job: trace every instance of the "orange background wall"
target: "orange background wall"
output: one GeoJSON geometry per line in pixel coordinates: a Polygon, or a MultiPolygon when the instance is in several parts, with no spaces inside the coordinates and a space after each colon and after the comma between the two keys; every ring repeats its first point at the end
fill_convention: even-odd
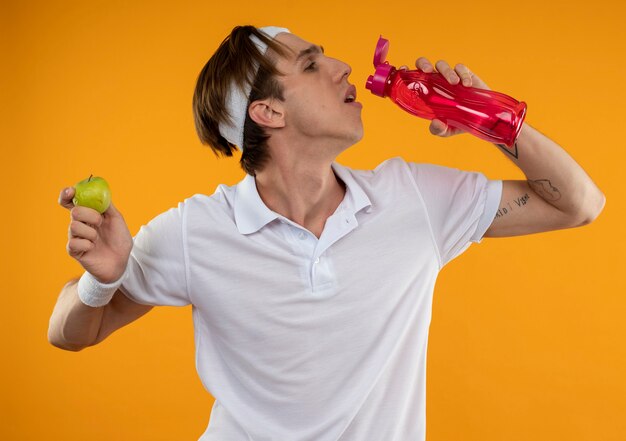
{"type": "Polygon", "coordinates": [[[2,280],[3,316],[0,327],[3,348],[0,440],[197,440],[207,425],[213,398],[203,388],[195,371],[191,308],[157,308],[100,344],[77,353],[59,350],[47,342],[48,320],[64,282],[83,273],[81,266],[65,252],[70,214],[56,203],[61,189],[93,174],[105,177],[133,235],[153,217],[195,193],[212,194],[219,183],[234,184],[244,177],[237,157],[218,160],[195,136],[191,108],[192,91],[199,71],[232,27],[243,24],[285,26],[306,40],[324,45],[328,55],[349,62],[363,109],[365,138],[337,159],[353,168],[371,168],[392,156],[483,172],[492,179],[524,179],[523,174],[494,146],[468,134],[443,139],[429,134],[427,120],[414,117],[364,89],[379,34],[390,40],[389,63],[413,67],[418,56],[467,65],[493,89],[528,102],[527,122],[563,146],[585,169],[607,196],[606,209],[594,223],[582,228],[511,238],[486,239],[445,267],[436,286],[428,356],[427,431],[429,440],[566,440],[570,441],[623,440],[626,432],[626,373],[624,257],[624,185],[625,21],[624,4],[615,0],[492,2],[486,0],[426,2],[322,1],[293,4],[291,0],[218,2],[108,1],[4,1],[0,7],[2,192],[2,280]]]}

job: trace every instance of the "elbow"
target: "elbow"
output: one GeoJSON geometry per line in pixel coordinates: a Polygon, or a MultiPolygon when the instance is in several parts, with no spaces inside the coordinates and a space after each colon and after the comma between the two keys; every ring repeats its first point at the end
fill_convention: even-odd
{"type": "Polygon", "coordinates": [[[55,340],[48,339],[50,344],[55,347],[66,351],[77,352],[78,352],[86,348],[88,346],[79,346],[69,345],[65,343],[59,342],[55,340]]]}
{"type": "Polygon", "coordinates": [[[74,345],[69,343],[65,341],[57,334],[55,334],[55,330],[51,327],[48,331],[47,339],[50,344],[55,347],[67,351],[78,352],[84,349],[89,346],[81,345],[74,345]]]}
{"type": "Polygon", "coordinates": [[[62,349],[65,351],[77,352],[85,348],[82,348],[77,346],[73,346],[63,343],[59,341],[48,338],[48,343],[49,343],[56,348],[62,349]]]}
{"type": "Polygon", "coordinates": [[[598,191],[599,194],[592,200],[586,203],[584,207],[579,211],[579,215],[577,216],[578,224],[577,226],[582,226],[587,225],[595,221],[600,214],[603,210],[606,202],[606,198],[604,194],[598,191]]]}

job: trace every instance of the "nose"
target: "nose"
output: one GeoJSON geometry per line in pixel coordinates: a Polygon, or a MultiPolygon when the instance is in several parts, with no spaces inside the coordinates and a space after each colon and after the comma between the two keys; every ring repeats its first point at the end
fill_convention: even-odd
{"type": "Polygon", "coordinates": [[[338,60],[339,62],[339,71],[341,75],[339,79],[341,81],[345,76],[347,80],[350,75],[352,71],[351,66],[346,63],[343,62],[338,60]]]}

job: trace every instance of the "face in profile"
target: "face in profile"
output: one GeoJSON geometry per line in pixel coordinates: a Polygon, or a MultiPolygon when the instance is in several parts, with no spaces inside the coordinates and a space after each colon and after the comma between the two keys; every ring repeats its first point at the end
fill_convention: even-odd
{"type": "Polygon", "coordinates": [[[356,90],[349,81],[351,67],[342,61],[326,55],[323,47],[309,42],[291,33],[280,33],[274,38],[290,47],[287,58],[278,57],[276,66],[285,76],[278,79],[283,85],[285,102],[278,103],[283,113],[284,129],[288,131],[290,138],[300,140],[311,145],[323,145],[339,152],[358,142],[363,137],[363,129],[360,104],[346,103],[346,95],[350,93],[356,96],[356,90]]]}

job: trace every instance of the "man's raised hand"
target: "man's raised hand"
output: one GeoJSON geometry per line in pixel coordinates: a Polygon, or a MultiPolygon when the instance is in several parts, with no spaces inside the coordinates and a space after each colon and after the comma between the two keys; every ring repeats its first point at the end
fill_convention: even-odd
{"type": "Polygon", "coordinates": [[[102,283],[110,283],[119,279],[124,273],[133,243],[132,237],[122,215],[116,208],[112,202],[109,207],[102,215],[92,208],[79,206],[75,206],[72,201],[76,190],[72,186],[61,191],[58,201],[60,205],[69,210],[70,214],[70,221],[68,229],[68,239],[66,250],[70,256],[76,259],[82,266],[87,271],[102,283]]]}

